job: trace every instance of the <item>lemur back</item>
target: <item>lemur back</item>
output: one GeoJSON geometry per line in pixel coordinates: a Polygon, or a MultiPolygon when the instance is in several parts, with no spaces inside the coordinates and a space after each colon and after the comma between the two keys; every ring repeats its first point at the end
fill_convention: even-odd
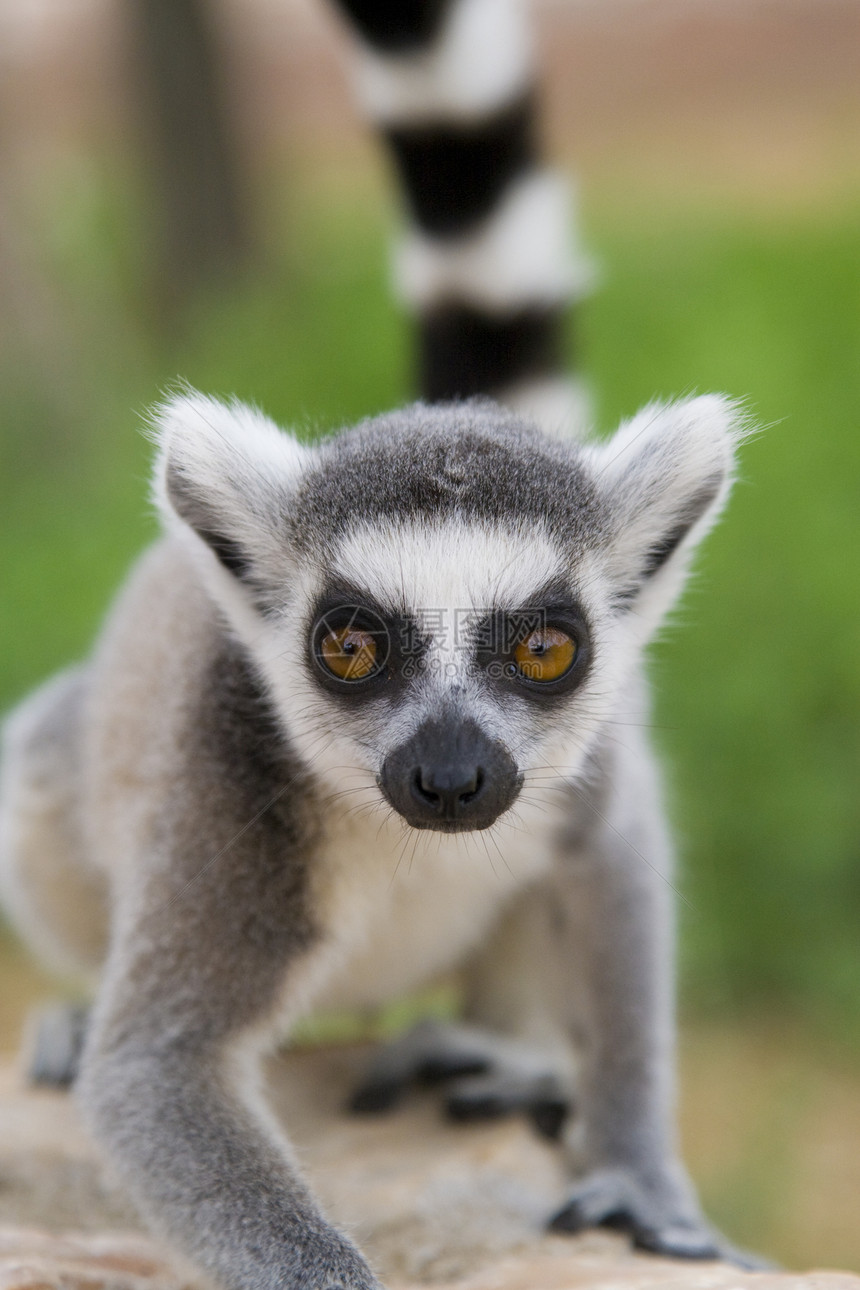
{"type": "Polygon", "coordinates": [[[8,910],[38,949],[93,973],[95,1000],[82,1053],[71,1027],[65,1063],[52,1051],[40,1074],[71,1078],[88,1122],[147,1219],[219,1284],[232,1290],[378,1290],[379,1282],[354,1244],[323,1216],[257,1089],[256,1064],[312,1006],[370,1007],[458,967],[463,979],[463,1024],[420,1024],[378,1054],[354,1100],[357,1111],[390,1109],[428,1069],[460,1076],[445,1096],[460,1119],[492,1106],[525,1113],[567,1153],[572,1185],[552,1223],[561,1232],[607,1222],[626,1228],[638,1246],[681,1257],[740,1256],[705,1223],[677,1152],[673,1123],[672,861],[647,734],[642,651],[680,591],[692,553],[726,501],[743,422],[733,403],[717,395],[643,409],[604,443],[588,439],[580,385],[562,374],[564,311],[585,286],[585,264],[569,250],[563,182],[541,165],[535,144],[533,67],[523,12],[510,0],[342,0],[358,34],[358,88],[396,163],[413,226],[397,250],[399,288],[416,313],[422,401],[307,445],[247,407],[183,391],[154,410],[155,495],[166,533],[131,573],[89,662],[37,693],[7,723],[0,795],[0,877],[8,910]]]}

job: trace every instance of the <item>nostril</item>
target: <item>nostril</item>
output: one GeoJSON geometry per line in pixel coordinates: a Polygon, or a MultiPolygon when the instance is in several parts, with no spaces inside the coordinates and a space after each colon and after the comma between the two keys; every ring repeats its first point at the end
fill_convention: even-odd
{"type": "Polygon", "coordinates": [[[475,768],[465,773],[441,774],[432,768],[418,768],[414,770],[411,780],[412,795],[418,801],[435,812],[442,812],[447,815],[455,814],[470,804],[481,792],[485,779],[484,768],[475,768]]]}
{"type": "Polygon", "coordinates": [[[484,769],[479,767],[476,770],[473,778],[466,789],[459,794],[458,799],[458,803],[462,805],[466,805],[472,801],[480,792],[484,782],[484,769]]]}
{"type": "Polygon", "coordinates": [[[414,773],[412,779],[412,788],[413,794],[417,799],[434,808],[438,808],[441,802],[440,794],[434,791],[433,788],[427,785],[421,768],[417,768],[414,773]]]}

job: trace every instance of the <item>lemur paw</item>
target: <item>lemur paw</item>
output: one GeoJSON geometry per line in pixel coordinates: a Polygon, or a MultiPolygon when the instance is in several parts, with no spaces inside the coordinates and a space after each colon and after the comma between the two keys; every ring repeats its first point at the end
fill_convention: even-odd
{"type": "Polygon", "coordinates": [[[570,1110],[570,1100],[560,1082],[552,1073],[521,1075],[497,1069],[454,1080],[449,1084],[445,1098],[445,1106],[449,1118],[460,1122],[497,1118],[516,1113],[525,1113],[542,1136],[554,1141],[559,1139],[570,1110]]]}
{"type": "Polygon", "coordinates": [[[724,1260],[749,1270],[761,1270],[771,1266],[755,1256],[735,1248],[710,1227],[701,1216],[671,1194],[667,1198],[654,1197],[645,1186],[624,1170],[602,1170],[586,1177],[574,1190],[563,1207],[549,1220],[548,1229],[554,1232],[573,1234],[590,1227],[610,1227],[629,1233],[635,1248],[666,1257],[694,1260],[724,1260]]]}
{"type": "Polygon", "coordinates": [[[496,1118],[515,1113],[525,1113],[543,1136],[557,1140],[571,1108],[570,1095],[548,1057],[522,1043],[475,1028],[426,1020],[379,1050],[348,1106],[355,1113],[377,1113],[391,1110],[400,1103],[411,1086],[444,1083],[444,1104],[449,1118],[460,1122],[496,1118]]]}
{"type": "Polygon", "coordinates": [[[89,1011],[88,1005],[61,1002],[50,1005],[36,1013],[31,1022],[32,1032],[27,1077],[31,1084],[44,1087],[69,1088],[77,1076],[86,1033],[89,1011]]]}

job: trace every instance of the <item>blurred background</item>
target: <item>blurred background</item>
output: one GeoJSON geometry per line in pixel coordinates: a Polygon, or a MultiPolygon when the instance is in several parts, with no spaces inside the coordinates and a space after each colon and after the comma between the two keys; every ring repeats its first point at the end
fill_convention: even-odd
{"type": "MultiPolygon", "coordinates": [[[[682,860],[682,1085],[685,1146],[711,1216],[737,1240],[793,1266],[860,1266],[860,411],[860,0],[534,0],[542,51],[546,136],[552,154],[578,178],[584,236],[600,267],[600,283],[571,328],[571,357],[592,380],[603,431],[649,398],[716,389],[744,397],[765,432],[744,448],[741,482],[675,622],[654,652],[656,741],[664,752],[682,860]]],[[[52,670],[83,654],[128,563],[153,534],[140,412],[177,376],[209,391],[255,400],[277,419],[315,434],[410,396],[409,328],[388,293],[387,236],[398,218],[382,157],[355,112],[347,73],[348,35],[323,0],[0,0],[0,710],[52,670]]],[[[57,990],[0,928],[0,1051],[14,1050],[26,1009],[57,990]]]]}

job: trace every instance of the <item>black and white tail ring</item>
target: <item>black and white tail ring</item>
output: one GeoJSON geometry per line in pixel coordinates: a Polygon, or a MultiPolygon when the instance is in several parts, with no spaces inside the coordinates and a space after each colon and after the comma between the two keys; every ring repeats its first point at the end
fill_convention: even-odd
{"type": "Polygon", "coordinates": [[[397,292],[417,316],[419,393],[428,401],[448,401],[486,393],[537,420],[545,430],[576,435],[587,426],[587,401],[581,380],[566,374],[566,335],[570,307],[588,290],[592,266],[575,245],[573,201],[567,179],[542,163],[537,137],[534,49],[523,0],[337,0],[361,38],[355,66],[360,103],[387,143],[404,195],[409,225],[394,251],[397,292]]]}

